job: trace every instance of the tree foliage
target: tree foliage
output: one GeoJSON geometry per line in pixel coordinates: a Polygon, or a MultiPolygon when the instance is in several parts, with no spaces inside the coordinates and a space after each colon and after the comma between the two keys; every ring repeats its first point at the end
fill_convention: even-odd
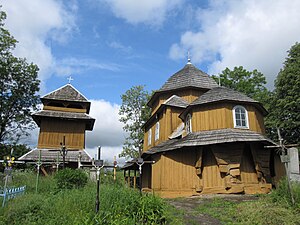
{"type": "Polygon", "coordinates": [[[28,63],[25,59],[15,57],[12,52],[15,49],[17,41],[4,27],[4,21],[6,18],[6,13],[0,10],[0,114],[1,112],[0,121],[0,143],[9,142],[13,140],[17,141],[20,136],[26,134],[26,129],[32,125],[30,113],[33,108],[35,110],[40,98],[36,94],[39,89],[39,84],[40,82],[37,77],[38,71],[38,67],[32,63],[28,63]]]}
{"type": "Polygon", "coordinates": [[[122,104],[119,111],[119,115],[121,116],[120,121],[124,123],[123,130],[127,132],[128,136],[125,140],[123,147],[123,151],[121,152],[120,157],[132,158],[137,157],[141,154],[143,145],[143,132],[142,127],[150,115],[150,108],[146,105],[148,101],[150,96],[148,92],[144,90],[144,86],[140,85],[138,86],[134,86],[128,90],[121,96],[122,100],[122,104]]]}
{"type": "Polygon", "coordinates": [[[266,98],[269,94],[269,92],[265,86],[266,82],[266,79],[264,75],[256,69],[252,71],[248,71],[241,66],[237,67],[234,67],[233,71],[228,68],[227,68],[220,73],[219,76],[213,76],[213,78],[217,81],[215,82],[220,82],[221,86],[227,87],[234,90],[238,91],[262,103],[264,103],[266,98]]]}
{"type": "Polygon", "coordinates": [[[281,133],[282,137],[287,143],[291,144],[295,144],[300,143],[300,43],[295,43],[288,52],[288,56],[285,61],[283,67],[280,71],[275,81],[274,98],[272,102],[271,101],[272,109],[270,111],[270,115],[269,126],[275,128],[280,128],[281,133]]]}
{"type": "MultiPolygon", "coordinates": [[[[27,145],[21,144],[16,144],[18,145],[12,144],[0,144],[0,160],[4,159],[5,157],[10,156],[15,157],[13,158],[17,159],[23,155],[31,150],[31,149],[26,146],[27,145]],[[13,148],[13,152],[12,150],[13,148]]],[[[15,164],[14,168],[15,167],[19,168],[23,168],[26,166],[23,164],[15,164]]],[[[4,169],[3,165],[0,164],[0,171],[3,171],[4,169]]]]}

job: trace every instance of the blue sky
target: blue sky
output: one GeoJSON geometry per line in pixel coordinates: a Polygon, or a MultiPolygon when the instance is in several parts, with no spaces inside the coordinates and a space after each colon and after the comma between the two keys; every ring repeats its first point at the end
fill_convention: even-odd
{"type": "MultiPolygon", "coordinates": [[[[243,0],[239,1],[231,0],[171,0],[68,0],[63,1],[53,0],[1,0],[2,9],[7,13],[6,27],[19,42],[15,52],[17,56],[24,57],[38,65],[40,69],[39,77],[42,81],[40,95],[46,94],[66,84],[69,76],[73,77],[72,85],[92,101],[91,115],[96,118],[95,131],[87,133],[87,149],[92,151],[99,145],[103,145],[104,157],[110,158],[120,152],[126,134],[122,130],[122,125],[119,121],[118,110],[121,103],[120,95],[133,86],[143,84],[149,91],[159,89],[168,78],[184,66],[187,61],[187,50],[191,52],[192,63],[200,69],[210,74],[217,74],[227,67],[242,66],[249,70],[257,69],[266,75],[268,82],[267,86],[271,88],[286,56],[286,51],[300,38],[300,1],[296,0],[243,0]]],[[[31,138],[22,140],[32,146],[36,145],[38,129],[35,129],[31,138]]]]}

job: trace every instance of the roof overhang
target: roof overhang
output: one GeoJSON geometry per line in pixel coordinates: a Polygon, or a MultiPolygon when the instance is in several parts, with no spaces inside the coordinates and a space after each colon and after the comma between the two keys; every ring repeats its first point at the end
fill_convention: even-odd
{"type": "Polygon", "coordinates": [[[269,139],[263,135],[249,130],[239,129],[223,129],[219,130],[203,131],[189,134],[183,138],[179,139],[174,139],[165,141],[143,153],[143,156],[147,155],[151,155],[162,152],[170,151],[187,147],[205,146],[212,145],[228,143],[241,142],[258,142],[263,143],[266,145],[272,145],[276,146],[276,143],[269,139]]]}
{"type": "Polygon", "coordinates": [[[202,88],[194,86],[185,86],[187,87],[183,87],[175,89],[165,90],[161,91],[159,90],[154,92],[154,93],[151,97],[149,101],[148,100],[147,104],[151,109],[152,107],[154,102],[158,97],[159,96],[163,94],[171,93],[173,96],[175,90],[176,91],[188,90],[186,89],[191,90],[199,90],[206,91],[211,89],[207,88],[202,88]]]}
{"type": "Polygon", "coordinates": [[[40,127],[42,117],[43,118],[45,118],[59,120],[79,121],[84,121],[86,125],[86,130],[93,130],[94,122],[95,124],[95,119],[87,115],[88,114],[78,113],[61,112],[46,110],[42,110],[33,114],[32,115],[33,120],[34,120],[39,127],[40,127]]]}

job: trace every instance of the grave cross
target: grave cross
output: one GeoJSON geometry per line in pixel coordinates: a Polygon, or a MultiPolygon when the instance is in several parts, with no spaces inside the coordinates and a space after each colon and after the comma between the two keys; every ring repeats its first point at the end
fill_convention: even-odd
{"type": "Polygon", "coordinates": [[[38,185],[39,181],[40,167],[42,165],[41,156],[41,150],[39,150],[39,155],[38,160],[35,164],[37,165],[37,170],[36,185],[36,190],[35,188],[37,194],[38,190],[38,185]]]}
{"type": "Polygon", "coordinates": [[[65,158],[67,154],[67,150],[65,142],[65,136],[63,136],[63,142],[60,143],[61,146],[60,153],[62,155],[63,159],[63,170],[65,167],[65,158]]]}
{"type": "Polygon", "coordinates": [[[284,163],[285,167],[286,174],[288,183],[288,190],[290,193],[291,199],[293,206],[295,203],[295,202],[291,186],[290,173],[289,165],[290,159],[288,153],[287,155],[288,148],[286,147],[289,147],[298,146],[293,144],[291,145],[284,145],[284,141],[282,137],[281,136],[280,130],[281,129],[277,128],[278,139],[279,141],[279,145],[271,146],[265,146],[265,148],[278,148],[280,153],[281,162],[284,163]]]}
{"type": "Polygon", "coordinates": [[[99,212],[100,204],[99,198],[100,192],[100,170],[104,167],[104,163],[102,159],[101,161],[101,148],[102,147],[98,146],[98,160],[95,160],[94,165],[96,169],[97,185],[96,204],[95,202],[96,206],[95,209],[97,214],[99,212]]]}
{"type": "Polygon", "coordinates": [[[142,192],[142,167],[145,163],[149,163],[153,164],[156,162],[154,161],[144,161],[144,159],[140,157],[132,161],[129,161],[129,163],[136,163],[138,165],[139,169],[139,188],[141,194],[142,192]]]}

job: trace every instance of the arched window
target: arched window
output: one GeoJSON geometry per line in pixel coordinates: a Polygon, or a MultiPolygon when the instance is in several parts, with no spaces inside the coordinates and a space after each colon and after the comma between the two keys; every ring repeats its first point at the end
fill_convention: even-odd
{"type": "Polygon", "coordinates": [[[185,125],[185,126],[187,134],[191,133],[192,131],[191,115],[192,114],[189,114],[186,116],[185,125]]]}
{"type": "Polygon", "coordinates": [[[159,140],[159,133],[160,125],[158,120],[155,127],[155,141],[159,140]]]}
{"type": "Polygon", "coordinates": [[[234,127],[237,128],[249,128],[248,119],[248,114],[246,108],[245,108],[242,106],[238,105],[233,108],[233,113],[234,127]]]}
{"type": "Polygon", "coordinates": [[[148,145],[151,145],[152,137],[152,129],[150,128],[148,132],[148,145]]]}

